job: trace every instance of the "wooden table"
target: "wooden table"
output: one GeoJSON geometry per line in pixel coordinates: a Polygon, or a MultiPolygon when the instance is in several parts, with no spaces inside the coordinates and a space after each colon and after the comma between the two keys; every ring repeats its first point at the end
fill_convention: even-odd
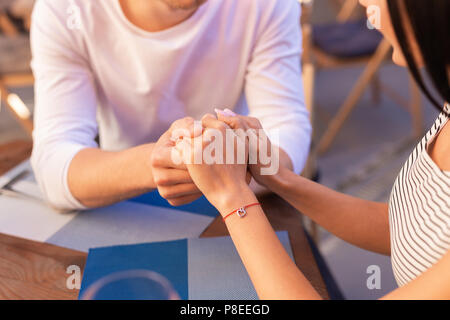
{"type": "MultiPolygon", "coordinates": [[[[66,268],[71,265],[77,265],[83,268],[88,254],[44,243],[35,242],[6,235],[0,234],[0,299],[77,299],[79,290],[69,290],[66,286],[66,281],[69,276],[66,272],[66,268]]],[[[296,263],[323,298],[328,298],[328,293],[303,230],[300,215],[294,208],[274,194],[262,196],[260,200],[267,215],[275,230],[284,230],[288,231],[296,263]]],[[[30,156],[32,146],[30,142],[17,141],[0,146],[0,175],[7,171],[30,156]]],[[[216,218],[200,237],[224,236],[228,234],[222,219],[216,218]]]]}

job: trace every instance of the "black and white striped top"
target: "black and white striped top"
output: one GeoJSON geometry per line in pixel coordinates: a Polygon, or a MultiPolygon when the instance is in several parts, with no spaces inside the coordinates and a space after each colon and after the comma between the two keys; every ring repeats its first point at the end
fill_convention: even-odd
{"type": "MultiPolygon", "coordinates": [[[[450,172],[443,171],[437,166],[428,154],[427,147],[433,140],[448,121],[448,116],[442,112],[433,126],[414,150],[396,179],[391,195],[389,205],[389,213],[391,245],[391,255],[394,274],[399,286],[404,285],[413,280],[441,259],[450,248],[450,172]]],[[[445,110],[450,111],[449,104],[445,110]]]]}

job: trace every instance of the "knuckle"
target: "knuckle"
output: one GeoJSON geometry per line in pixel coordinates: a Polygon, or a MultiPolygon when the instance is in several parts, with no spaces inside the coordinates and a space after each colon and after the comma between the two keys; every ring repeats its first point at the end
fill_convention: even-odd
{"type": "Polygon", "coordinates": [[[212,114],[208,113],[204,115],[201,120],[203,121],[208,119],[215,118],[212,114]]]}
{"type": "Polygon", "coordinates": [[[183,124],[186,125],[192,125],[194,122],[194,118],[190,117],[186,117],[182,119],[183,124]]]}
{"type": "Polygon", "coordinates": [[[178,199],[172,199],[168,200],[169,203],[170,204],[175,207],[177,207],[182,205],[185,203],[182,200],[178,199]]]}
{"type": "Polygon", "coordinates": [[[157,176],[156,178],[155,176],[155,181],[156,185],[163,186],[165,186],[169,184],[170,182],[168,178],[163,176],[157,176]]]}
{"type": "Polygon", "coordinates": [[[173,122],[172,126],[170,127],[175,128],[185,127],[190,125],[194,123],[194,119],[191,117],[184,117],[186,118],[179,119],[173,122]]]}
{"type": "Polygon", "coordinates": [[[238,118],[236,118],[235,121],[236,125],[238,128],[242,128],[245,127],[245,123],[242,119],[238,118]]]}
{"type": "Polygon", "coordinates": [[[189,130],[184,127],[174,127],[172,131],[171,138],[176,140],[177,139],[186,136],[190,136],[189,130]]]}
{"type": "Polygon", "coordinates": [[[161,162],[161,157],[162,157],[160,153],[158,152],[154,152],[152,155],[151,160],[150,158],[150,163],[152,167],[157,167],[161,162]]]}
{"type": "Polygon", "coordinates": [[[258,126],[260,123],[259,119],[258,119],[254,117],[249,117],[248,119],[251,125],[252,124],[254,126],[258,126]]]}
{"type": "Polygon", "coordinates": [[[163,188],[159,187],[158,190],[159,193],[161,197],[166,199],[170,197],[170,194],[167,188],[163,188]]]}
{"type": "Polygon", "coordinates": [[[220,131],[224,131],[229,127],[223,122],[216,122],[215,125],[215,129],[219,130],[220,131]]]}
{"type": "Polygon", "coordinates": [[[175,121],[174,121],[171,126],[172,129],[177,128],[181,123],[182,119],[180,119],[175,121]]]}
{"type": "Polygon", "coordinates": [[[167,200],[167,201],[176,199],[177,197],[176,189],[175,191],[173,187],[174,186],[160,186],[159,185],[158,190],[161,196],[162,197],[167,200]]]}

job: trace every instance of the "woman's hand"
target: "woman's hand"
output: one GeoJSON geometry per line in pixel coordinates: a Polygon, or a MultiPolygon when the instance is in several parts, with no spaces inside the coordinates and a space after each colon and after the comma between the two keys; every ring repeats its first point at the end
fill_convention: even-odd
{"type": "Polygon", "coordinates": [[[280,172],[280,153],[278,147],[272,145],[270,140],[265,133],[263,128],[259,120],[255,118],[238,115],[229,109],[221,110],[215,109],[219,120],[224,122],[230,127],[235,130],[241,129],[245,132],[249,139],[249,168],[254,179],[260,184],[270,189],[270,185],[278,176],[280,172]]]}
{"type": "Polygon", "coordinates": [[[191,139],[184,138],[177,141],[175,149],[180,153],[181,158],[186,165],[193,181],[211,203],[223,214],[245,204],[239,202],[244,196],[253,195],[246,180],[247,174],[248,142],[246,137],[237,135],[225,122],[218,120],[212,115],[205,115],[202,120],[203,132],[202,136],[191,139]]]}

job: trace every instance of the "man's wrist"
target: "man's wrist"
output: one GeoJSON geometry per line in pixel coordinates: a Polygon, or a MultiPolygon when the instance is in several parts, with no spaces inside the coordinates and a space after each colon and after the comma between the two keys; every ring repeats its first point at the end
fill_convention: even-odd
{"type": "Polygon", "coordinates": [[[144,163],[146,168],[145,172],[141,173],[143,174],[143,178],[144,186],[147,189],[153,189],[157,188],[157,184],[155,182],[153,170],[152,161],[151,162],[153,151],[154,151],[155,143],[148,143],[150,144],[141,145],[142,151],[142,155],[144,159],[144,163]]]}

